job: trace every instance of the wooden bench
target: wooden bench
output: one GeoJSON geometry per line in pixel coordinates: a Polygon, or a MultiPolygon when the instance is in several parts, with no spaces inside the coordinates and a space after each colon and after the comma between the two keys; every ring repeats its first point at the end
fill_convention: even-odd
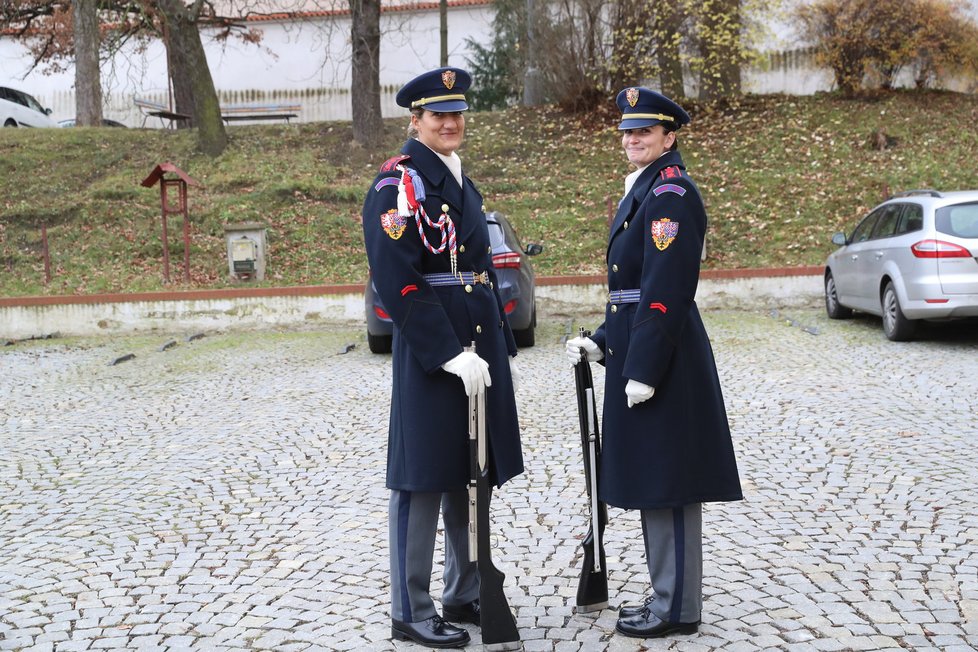
{"type": "Polygon", "coordinates": [[[165,127],[174,128],[181,122],[185,122],[189,123],[191,116],[170,110],[168,106],[150,100],[139,98],[134,98],[133,102],[144,116],[141,127],[145,127],[146,120],[150,117],[154,117],[159,118],[165,127]]]}
{"type": "Polygon", "coordinates": [[[230,105],[220,107],[222,118],[226,123],[236,121],[284,120],[288,124],[292,118],[297,118],[302,105],[259,105],[250,104],[246,105],[230,105]]]}

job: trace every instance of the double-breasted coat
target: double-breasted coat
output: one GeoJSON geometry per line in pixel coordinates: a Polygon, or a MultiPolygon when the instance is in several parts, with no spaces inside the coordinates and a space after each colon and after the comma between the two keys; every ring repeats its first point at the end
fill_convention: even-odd
{"type": "MultiPolygon", "coordinates": [[[[490,479],[499,486],[524,470],[509,357],[518,353],[498,292],[482,198],[474,183],[464,174],[462,188],[437,155],[420,141],[409,139],[402,149],[402,155],[385,163],[366,195],[362,215],[365,244],[372,277],[378,294],[393,322],[392,385],[386,478],[387,488],[408,491],[441,492],[465,489],[469,476],[468,400],[461,380],[440,367],[475,341],[477,354],[488,362],[492,385],[486,389],[486,422],[489,435],[490,479]],[[444,209],[454,223],[457,246],[457,269],[461,272],[487,272],[489,283],[433,285],[424,278],[426,274],[452,272],[448,244],[442,253],[433,253],[422,240],[415,217],[397,217],[398,180],[402,174],[397,165],[415,170],[423,190],[425,213],[436,222],[444,209]]],[[[437,250],[443,235],[420,220],[428,243],[437,250]]]]}
{"type": "Polygon", "coordinates": [[[727,418],[711,345],[694,301],[707,219],[700,191],[686,173],[680,154],[671,150],[646,167],[623,199],[610,229],[607,257],[609,291],[640,289],[638,303],[608,303],[604,322],[591,337],[603,351],[606,376],[603,416],[600,498],[611,505],[631,509],[665,509],[695,503],[743,499],[727,418]],[[652,398],[629,409],[624,387],[630,378],[656,388],[652,398]]]}

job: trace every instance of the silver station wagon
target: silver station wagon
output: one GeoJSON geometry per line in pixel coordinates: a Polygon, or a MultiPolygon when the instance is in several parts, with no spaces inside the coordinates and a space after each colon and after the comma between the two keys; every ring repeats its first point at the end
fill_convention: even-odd
{"type": "Polygon", "coordinates": [[[875,208],[859,222],[849,237],[840,232],[833,235],[832,242],[841,247],[828,257],[824,274],[826,311],[831,319],[849,318],[854,310],[881,316],[884,333],[890,340],[901,341],[913,339],[919,320],[939,320],[978,316],[978,190],[950,192],[931,190],[913,190],[897,194],[875,208]]]}

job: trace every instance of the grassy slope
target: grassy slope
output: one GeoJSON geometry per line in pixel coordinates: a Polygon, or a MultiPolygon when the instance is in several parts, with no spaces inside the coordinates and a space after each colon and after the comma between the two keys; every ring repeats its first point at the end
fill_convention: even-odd
{"type": "MultiPolygon", "coordinates": [[[[112,292],[162,289],[159,191],[138,185],[157,163],[171,160],[204,185],[190,190],[192,287],[229,286],[222,224],[256,220],[269,225],[268,285],[360,282],[367,272],[358,217],[363,195],[379,164],[401,146],[405,119],[387,121],[383,147],[369,152],[352,143],[348,123],[324,123],[230,127],[231,147],[216,161],[194,154],[192,133],[129,129],[0,130],[0,295],[112,292]],[[53,281],[45,288],[40,253],[40,224],[48,225],[53,269],[53,281]]],[[[850,101],[825,94],[812,97],[752,96],[727,111],[693,108],[693,127],[681,133],[681,147],[690,170],[703,192],[711,219],[708,268],[783,266],[823,263],[833,231],[851,228],[858,216],[880,200],[885,189],[927,188],[978,188],[976,98],[955,93],[901,93],[850,101]],[[878,128],[898,141],[882,152],[867,145],[878,128]]],[[[539,274],[602,273],[609,202],[617,202],[626,167],[611,114],[588,116],[589,123],[545,110],[513,109],[502,113],[470,113],[462,158],[469,174],[480,184],[488,208],[510,215],[524,241],[542,242],[547,249],[535,262],[539,274]]],[[[172,277],[182,279],[181,219],[170,219],[172,277]]]]}

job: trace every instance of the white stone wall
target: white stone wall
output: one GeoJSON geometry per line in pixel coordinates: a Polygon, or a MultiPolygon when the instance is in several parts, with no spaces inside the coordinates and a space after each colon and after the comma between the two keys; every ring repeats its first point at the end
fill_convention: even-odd
{"type": "MultiPolygon", "coordinates": [[[[233,38],[223,42],[214,41],[214,31],[203,31],[202,36],[217,90],[225,103],[301,103],[300,121],[351,119],[349,91],[351,80],[350,17],[342,16],[297,22],[261,21],[248,24],[263,34],[260,44],[249,44],[233,38]]],[[[439,15],[437,10],[384,12],[381,17],[382,35],[380,81],[386,92],[382,95],[382,111],[385,116],[408,115],[393,102],[396,89],[422,71],[440,66],[439,15]]],[[[131,103],[134,96],[167,101],[165,53],[161,42],[153,42],[142,54],[130,47],[102,67],[106,117],[119,120],[130,126],[140,126],[143,118],[131,103]]],[[[32,94],[46,107],[51,107],[56,121],[74,116],[73,69],[52,75],[30,70],[31,60],[22,43],[5,36],[0,39],[0,85],[10,85],[32,94]]],[[[453,7],[448,11],[449,65],[467,67],[466,38],[484,42],[491,38],[492,6],[453,7]]],[[[160,126],[159,121],[149,120],[145,126],[160,126]]]]}

